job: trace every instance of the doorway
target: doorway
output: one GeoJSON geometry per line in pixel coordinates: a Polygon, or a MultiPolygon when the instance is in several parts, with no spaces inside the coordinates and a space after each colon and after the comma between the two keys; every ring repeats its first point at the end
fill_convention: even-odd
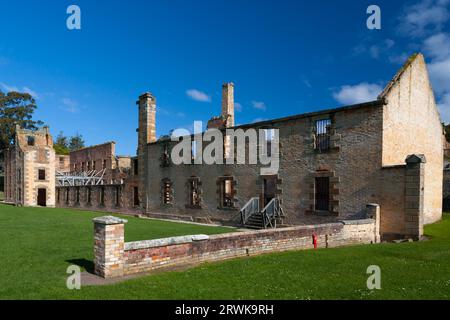
{"type": "Polygon", "coordinates": [[[46,207],[46,189],[40,189],[42,188],[38,189],[37,201],[37,205],[40,206],[46,207]]]}
{"type": "Polygon", "coordinates": [[[272,176],[266,176],[262,177],[262,190],[260,202],[261,202],[261,208],[265,208],[265,207],[270,201],[276,197],[277,191],[277,182],[278,178],[276,174],[272,176]]]}

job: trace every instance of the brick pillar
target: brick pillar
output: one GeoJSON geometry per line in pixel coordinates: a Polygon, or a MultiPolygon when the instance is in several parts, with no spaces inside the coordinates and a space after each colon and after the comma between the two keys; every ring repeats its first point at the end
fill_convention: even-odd
{"type": "Polygon", "coordinates": [[[111,216],[105,216],[101,217],[93,218],[94,226],[94,257],[95,273],[104,278],[110,278],[123,276],[124,235],[124,224],[128,221],[126,220],[111,216]]]}
{"type": "Polygon", "coordinates": [[[380,242],[380,206],[377,204],[367,204],[366,209],[367,214],[367,218],[374,219],[375,221],[374,240],[375,244],[380,242]]]}
{"type": "Polygon", "coordinates": [[[407,156],[406,161],[406,174],[405,197],[405,236],[418,240],[423,234],[424,206],[424,167],[426,160],[424,155],[414,155],[407,156]]]}

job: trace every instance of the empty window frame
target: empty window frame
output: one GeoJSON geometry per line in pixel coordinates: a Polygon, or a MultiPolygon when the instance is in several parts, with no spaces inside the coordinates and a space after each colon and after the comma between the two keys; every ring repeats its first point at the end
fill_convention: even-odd
{"type": "Polygon", "coordinates": [[[76,187],[76,204],[79,204],[80,202],[80,187],[76,187]]]}
{"type": "Polygon", "coordinates": [[[46,179],[46,173],[45,169],[39,169],[38,172],[38,180],[43,181],[46,179]]]}
{"type": "Polygon", "coordinates": [[[193,140],[192,142],[191,140],[191,160],[194,161],[197,157],[197,141],[193,140]]]}
{"type": "Polygon", "coordinates": [[[169,167],[170,165],[170,155],[169,148],[168,144],[164,144],[163,146],[163,150],[161,158],[161,166],[164,167],[169,167]]]}
{"type": "Polygon", "coordinates": [[[234,195],[233,180],[230,176],[230,178],[226,178],[222,179],[221,184],[221,200],[220,206],[224,208],[230,208],[234,207],[234,199],[233,201],[234,195]]]}
{"type": "Polygon", "coordinates": [[[332,119],[328,118],[327,119],[323,119],[315,121],[315,149],[319,151],[326,151],[330,149],[331,141],[331,120],[332,119]]]}
{"type": "Polygon", "coordinates": [[[192,207],[200,207],[201,202],[200,199],[199,184],[200,186],[200,179],[195,177],[191,177],[188,182],[189,192],[189,205],[192,207]]]}
{"type": "Polygon", "coordinates": [[[162,192],[162,196],[163,204],[167,205],[172,204],[172,182],[168,179],[163,179],[162,182],[162,188],[163,188],[162,192]]]}
{"type": "Polygon", "coordinates": [[[262,152],[269,157],[271,156],[272,150],[272,144],[274,139],[275,133],[275,129],[263,129],[264,131],[264,141],[261,142],[263,147],[263,148],[262,152]]]}
{"type": "Polygon", "coordinates": [[[100,205],[104,206],[105,204],[105,187],[102,186],[100,189],[100,205]]]}
{"type": "Polygon", "coordinates": [[[27,145],[30,146],[34,146],[35,144],[35,137],[31,136],[27,136],[27,145]]]}
{"type": "Polygon", "coordinates": [[[116,186],[115,189],[115,206],[118,207],[120,206],[120,202],[121,188],[120,186],[116,186]]]}
{"type": "Polygon", "coordinates": [[[138,175],[139,171],[139,166],[138,168],[139,162],[138,164],[138,159],[133,159],[133,167],[134,175],[138,175]]]}
{"type": "Polygon", "coordinates": [[[134,187],[133,190],[134,206],[139,206],[140,203],[139,198],[139,192],[138,187],[134,187]]]}
{"type": "Polygon", "coordinates": [[[87,197],[86,195],[87,200],[87,204],[91,205],[89,204],[91,204],[91,196],[92,194],[91,187],[88,187],[86,193],[87,191],[87,197]]]}
{"type": "Polygon", "coordinates": [[[315,180],[315,210],[318,211],[329,211],[330,207],[330,178],[328,177],[316,177],[315,180]]]}

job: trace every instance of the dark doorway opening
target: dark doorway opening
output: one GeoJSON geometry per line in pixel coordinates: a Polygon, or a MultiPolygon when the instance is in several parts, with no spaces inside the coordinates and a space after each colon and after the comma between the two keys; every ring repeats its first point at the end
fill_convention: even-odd
{"type": "Polygon", "coordinates": [[[329,206],[330,202],[329,200],[330,196],[329,189],[330,188],[329,177],[317,177],[315,183],[315,210],[318,211],[329,211],[329,206]]]}
{"type": "Polygon", "coordinates": [[[272,176],[267,176],[263,177],[262,190],[261,205],[263,206],[260,208],[264,208],[270,201],[276,197],[277,185],[277,180],[278,180],[276,175],[272,176]]]}
{"type": "Polygon", "coordinates": [[[39,206],[41,206],[45,207],[46,205],[46,189],[38,189],[37,204],[39,206]]]}

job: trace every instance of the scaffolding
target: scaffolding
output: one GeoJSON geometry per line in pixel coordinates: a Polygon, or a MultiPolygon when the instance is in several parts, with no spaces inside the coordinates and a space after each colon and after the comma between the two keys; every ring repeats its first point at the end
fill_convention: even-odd
{"type": "Polygon", "coordinates": [[[56,178],[57,186],[81,186],[96,185],[100,185],[104,184],[104,176],[106,169],[103,169],[98,171],[94,170],[87,171],[81,172],[66,172],[56,171],[56,178]]]}

